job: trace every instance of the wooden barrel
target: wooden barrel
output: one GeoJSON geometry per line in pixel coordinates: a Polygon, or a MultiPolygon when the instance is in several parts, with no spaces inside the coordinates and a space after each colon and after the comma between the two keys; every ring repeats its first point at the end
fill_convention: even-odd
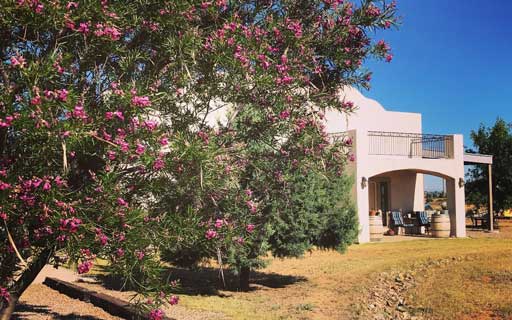
{"type": "Polygon", "coordinates": [[[446,238],[450,237],[450,218],[448,214],[433,214],[432,217],[431,224],[432,236],[438,238],[446,238]]]}
{"type": "Polygon", "coordinates": [[[374,242],[381,241],[383,237],[383,232],[382,217],[380,216],[371,216],[370,215],[369,220],[370,241],[374,242]]]}

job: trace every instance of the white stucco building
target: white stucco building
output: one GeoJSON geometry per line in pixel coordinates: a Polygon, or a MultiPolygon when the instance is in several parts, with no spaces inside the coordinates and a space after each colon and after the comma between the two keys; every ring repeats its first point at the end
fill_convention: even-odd
{"type": "MultiPolygon", "coordinates": [[[[463,136],[459,134],[446,135],[422,133],[422,114],[388,111],[376,101],[363,96],[356,88],[344,87],[340,94],[340,100],[352,101],[357,110],[349,116],[335,111],[325,112],[326,130],[334,137],[350,137],[353,141],[352,150],[356,160],[349,164],[349,168],[355,179],[353,194],[357,206],[360,228],[359,243],[370,242],[369,210],[381,210],[385,213],[391,211],[400,211],[404,213],[424,210],[424,174],[434,175],[445,179],[448,207],[450,218],[451,237],[465,237],[465,211],[464,164],[484,163],[489,165],[491,171],[492,156],[464,153],[463,136]]],[[[218,120],[223,123],[229,121],[227,116],[230,106],[217,102],[205,119],[214,127],[218,120]]]]}
{"type": "Polygon", "coordinates": [[[360,226],[359,243],[370,242],[369,223],[369,210],[396,211],[408,212],[424,210],[424,173],[445,178],[451,229],[451,236],[465,237],[465,210],[464,163],[492,163],[492,157],[480,155],[468,155],[464,154],[463,136],[459,134],[447,135],[426,134],[422,132],[422,114],[387,111],[376,101],[365,97],[355,88],[345,88],[340,98],[354,103],[357,109],[354,114],[347,116],[331,110],[325,114],[327,131],[335,136],[338,134],[351,137],[353,144],[353,153],[356,159],[350,165],[355,178],[353,192],[357,206],[360,226]]]}

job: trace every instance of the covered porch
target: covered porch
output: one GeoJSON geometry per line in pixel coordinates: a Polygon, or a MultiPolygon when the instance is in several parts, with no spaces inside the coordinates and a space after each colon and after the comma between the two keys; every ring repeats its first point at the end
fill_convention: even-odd
{"type": "Polygon", "coordinates": [[[413,237],[423,237],[442,236],[446,237],[457,236],[457,215],[456,204],[459,196],[456,191],[464,186],[453,178],[437,173],[418,170],[395,170],[373,176],[368,179],[368,205],[370,217],[370,240],[380,240],[375,225],[382,223],[382,234],[413,237]],[[446,199],[443,203],[444,207],[425,209],[426,202],[424,190],[424,178],[426,174],[433,175],[439,177],[444,180],[446,199]],[[444,216],[443,225],[437,221],[444,216]],[[444,215],[439,217],[440,213],[448,213],[448,218],[444,215]],[[432,219],[436,213],[438,218],[434,221],[434,225],[432,219]],[[376,212],[376,217],[371,217],[376,212]],[[434,227],[434,234],[431,232],[434,227]]]}

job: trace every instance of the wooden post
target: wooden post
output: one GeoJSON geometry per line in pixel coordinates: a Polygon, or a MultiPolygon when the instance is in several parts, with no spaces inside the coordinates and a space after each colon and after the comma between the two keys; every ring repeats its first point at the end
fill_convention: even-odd
{"type": "Polygon", "coordinates": [[[494,218],[493,205],[493,195],[492,176],[492,164],[489,164],[488,167],[488,173],[489,179],[488,177],[489,185],[489,231],[492,232],[493,230],[493,222],[494,218]]]}

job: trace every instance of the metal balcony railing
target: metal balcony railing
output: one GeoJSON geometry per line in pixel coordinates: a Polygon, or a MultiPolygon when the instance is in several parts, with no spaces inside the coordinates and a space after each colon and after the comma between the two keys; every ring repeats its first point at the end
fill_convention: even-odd
{"type": "Polygon", "coordinates": [[[444,159],[448,159],[453,158],[453,136],[445,135],[406,133],[374,131],[368,131],[369,141],[369,155],[382,155],[405,156],[413,158],[444,159]]]}

